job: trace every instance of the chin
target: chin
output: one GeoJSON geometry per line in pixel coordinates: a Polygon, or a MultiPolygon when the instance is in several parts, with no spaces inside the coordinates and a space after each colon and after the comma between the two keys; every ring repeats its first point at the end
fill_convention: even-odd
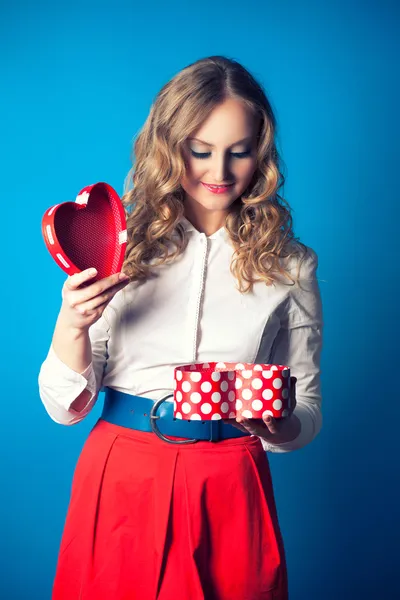
{"type": "Polygon", "coordinates": [[[197,201],[202,207],[208,210],[228,210],[234,203],[237,199],[236,196],[234,199],[224,200],[219,199],[217,198],[213,201],[205,200],[207,201],[197,201]]]}

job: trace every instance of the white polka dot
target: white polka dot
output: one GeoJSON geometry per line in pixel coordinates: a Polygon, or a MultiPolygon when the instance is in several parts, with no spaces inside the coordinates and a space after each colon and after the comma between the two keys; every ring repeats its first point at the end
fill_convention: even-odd
{"type": "Polygon", "coordinates": [[[219,381],[221,377],[221,373],[219,372],[212,372],[211,375],[212,380],[215,382],[219,381]]]}
{"type": "Polygon", "coordinates": [[[262,365],[258,364],[256,364],[255,366],[254,364],[253,370],[256,371],[262,371],[263,369],[262,365]]]}
{"type": "Polygon", "coordinates": [[[208,414],[212,411],[212,407],[209,403],[205,403],[200,406],[200,408],[202,413],[204,414],[208,414]]]}
{"type": "Polygon", "coordinates": [[[263,406],[263,405],[262,401],[257,399],[252,402],[252,408],[256,411],[262,410],[263,406]]]}
{"type": "Polygon", "coordinates": [[[276,410],[280,410],[282,407],[282,401],[278,399],[273,402],[273,408],[276,410]]]}
{"type": "Polygon", "coordinates": [[[289,376],[289,371],[290,373],[289,369],[283,369],[282,372],[282,376],[286,378],[289,376]]]}
{"type": "Polygon", "coordinates": [[[273,381],[273,386],[275,389],[279,389],[282,388],[283,383],[281,379],[278,378],[273,381]]]}
{"type": "Polygon", "coordinates": [[[252,391],[248,389],[246,389],[242,391],[242,397],[246,400],[250,400],[252,397],[252,391]]]}
{"type": "Polygon", "coordinates": [[[204,369],[208,369],[210,368],[210,364],[208,363],[203,363],[202,368],[204,369]]]}
{"type": "Polygon", "coordinates": [[[288,410],[284,409],[282,412],[282,417],[284,417],[288,416],[289,413],[288,410]]]}
{"type": "Polygon", "coordinates": [[[212,415],[211,420],[221,420],[222,418],[220,414],[216,413],[212,415]]]}
{"type": "Polygon", "coordinates": [[[181,407],[183,412],[186,414],[188,414],[191,410],[191,406],[188,402],[184,402],[181,407]]]}
{"type": "Polygon", "coordinates": [[[191,414],[190,420],[193,421],[199,421],[201,420],[201,416],[197,414],[193,414],[192,416],[191,414]]]}
{"type": "Polygon", "coordinates": [[[222,381],[220,385],[220,388],[222,392],[226,392],[228,389],[229,385],[227,381],[222,381]]]}
{"type": "Polygon", "coordinates": [[[236,400],[236,404],[235,406],[236,410],[240,410],[242,408],[243,404],[241,400],[239,399],[236,400]]]}
{"type": "Polygon", "coordinates": [[[231,402],[235,400],[235,392],[232,390],[231,390],[228,395],[229,402],[230,400],[231,402]]]}
{"type": "Polygon", "coordinates": [[[221,411],[225,413],[227,413],[229,410],[229,404],[227,402],[223,402],[221,405],[221,411]]]}
{"type": "Polygon", "coordinates": [[[238,377],[235,381],[235,387],[236,389],[240,389],[242,386],[242,380],[239,378],[238,377]]]}
{"type": "Polygon", "coordinates": [[[262,380],[258,378],[256,378],[252,380],[251,384],[254,389],[261,389],[261,388],[263,384],[262,380]]]}
{"type": "Polygon", "coordinates": [[[262,376],[267,379],[270,379],[272,376],[272,372],[271,370],[265,371],[267,370],[263,371],[262,372],[262,376]]]}
{"type": "Polygon", "coordinates": [[[182,375],[183,377],[182,371],[178,370],[176,372],[176,376],[177,380],[180,380],[178,381],[182,380],[182,375]]]}
{"type": "Polygon", "coordinates": [[[229,419],[233,418],[236,418],[236,414],[234,412],[230,412],[228,417],[229,419]]]}
{"type": "Polygon", "coordinates": [[[246,367],[242,364],[244,363],[237,363],[235,367],[236,370],[242,370],[246,367]]]}
{"type": "Polygon", "coordinates": [[[243,370],[241,374],[244,378],[248,379],[252,377],[252,373],[253,374],[251,370],[243,370]]]}
{"type": "Polygon", "coordinates": [[[274,416],[274,414],[271,410],[267,410],[262,413],[262,415],[263,417],[268,416],[274,416]]]}
{"type": "Polygon", "coordinates": [[[182,400],[182,393],[179,391],[177,391],[176,394],[176,400],[179,402],[183,401],[182,400]]]}
{"type": "Polygon", "coordinates": [[[253,416],[252,412],[249,410],[245,410],[242,412],[242,416],[246,418],[252,418],[253,416]]]}
{"type": "Polygon", "coordinates": [[[189,392],[191,390],[191,386],[190,382],[186,381],[185,380],[182,384],[182,390],[185,392],[189,392]]]}
{"type": "Polygon", "coordinates": [[[221,394],[218,392],[214,392],[211,397],[212,401],[215,403],[216,403],[220,402],[221,398],[221,394]]]}
{"type": "Polygon", "coordinates": [[[216,368],[219,368],[226,369],[226,364],[223,362],[219,362],[216,364],[216,368]]]}
{"type": "Polygon", "coordinates": [[[192,402],[197,404],[198,403],[200,402],[202,398],[200,393],[196,392],[193,392],[190,397],[192,402]]]}
{"type": "Polygon", "coordinates": [[[283,389],[282,391],[282,395],[283,399],[287,399],[289,395],[289,393],[288,389],[283,389]]]}
{"type": "Polygon", "coordinates": [[[175,414],[175,418],[180,419],[182,419],[182,414],[179,412],[178,412],[175,414]]]}
{"type": "Polygon", "coordinates": [[[235,372],[233,371],[229,371],[228,374],[228,378],[229,380],[233,380],[235,377],[235,372]]]}
{"type": "Polygon", "coordinates": [[[275,371],[279,370],[278,367],[279,366],[274,365],[272,366],[271,367],[271,371],[275,371]]]}
{"type": "Polygon", "coordinates": [[[206,393],[210,392],[212,388],[212,386],[210,382],[206,381],[201,384],[201,390],[206,393]]]}
{"type": "Polygon", "coordinates": [[[271,400],[273,396],[273,394],[272,390],[267,389],[262,392],[262,397],[266,400],[271,400]]]}
{"type": "Polygon", "coordinates": [[[201,373],[197,372],[194,372],[190,374],[190,377],[193,382],[199,382],[201,379],[201,373]]]}

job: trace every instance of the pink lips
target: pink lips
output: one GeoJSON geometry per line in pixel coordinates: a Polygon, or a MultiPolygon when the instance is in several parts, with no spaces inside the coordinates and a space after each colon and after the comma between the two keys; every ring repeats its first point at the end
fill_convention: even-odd
{"type": "Polygon", "coordinates": [[[212,186],[201,182],[204,187],[211,192],[215,194],[219,194],[228,192],[233,186],[234,185],[233,183],[228,185],[220,186],[212,186]]]}

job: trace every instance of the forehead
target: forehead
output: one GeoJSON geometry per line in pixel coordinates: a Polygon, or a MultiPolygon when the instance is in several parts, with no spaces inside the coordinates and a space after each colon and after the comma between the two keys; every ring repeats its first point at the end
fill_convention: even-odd
{"type": "Polygon", "coordinates": [[[216,146],[221,145],[225,145],[229,146],[244,138],[251,137],[255,135],[258,122],[248,107],[238,100],[229,99],[214,108],[207,118],[202,124],[190,137],[195,137],[216,146]]]}

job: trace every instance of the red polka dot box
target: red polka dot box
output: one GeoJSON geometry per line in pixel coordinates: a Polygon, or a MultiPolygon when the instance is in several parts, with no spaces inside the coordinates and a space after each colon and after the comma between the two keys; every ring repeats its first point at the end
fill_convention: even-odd
{"type": "Polygon", "coordinates": [[[214,420],[235,418],[240,415],[247,418],[261,418],[265,413],[277,418],[287,416],[290,405],[290,368],[282,365],[217,362],[184,365],[174,368],[174,418],[186,420],[214,420]]]}
{"type": "Polygon", "coordinates": [[[54,260],[69,276],[94,266],[98,272],[96,276],[90,283],[121,271],[127,243],[127,231],[124,207],[116,191],[106,183],[100,182],[86,187],[81,190],[75,200],[54,205],[46,211],[42,219],[42,233],[46,246],[54,260]]]}

